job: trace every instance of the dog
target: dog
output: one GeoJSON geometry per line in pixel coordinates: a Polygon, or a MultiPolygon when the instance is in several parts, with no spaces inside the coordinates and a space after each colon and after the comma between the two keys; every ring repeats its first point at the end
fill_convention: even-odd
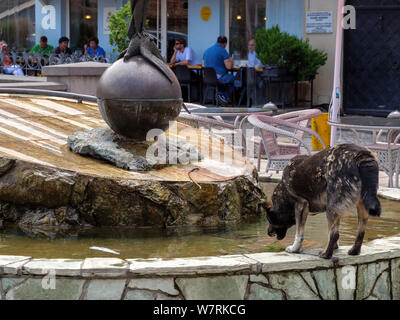
{"type": "Polygon", "coordinates": [[[329,232],[327,248],[319,254],[320,258],[331,259],[334,250],[338,248],[339,230],[340,219],[344,212],[356,204],[358,216],[358,233],[354,244],[348,252],[349,255],[359,255],[363,240],[368,216],[381,216],[381,206],[377,196],[379,171],[377,159],[373,153],[364,147],[353,144],[342,144],[325,149],[311,156],[301,155],[294,157],[283,171],[282,179],[273,192],[271,200],[266,202],[266,216],[269,223],[268,236],[276,236],[279,241],[286,236],[287,229],[296,224],[296,233],[293,245],[286,248],[287,252],[296,253],[300,252],[304,235],[304,229],[308,213],[317,213],[326,211],[329,232]]]}

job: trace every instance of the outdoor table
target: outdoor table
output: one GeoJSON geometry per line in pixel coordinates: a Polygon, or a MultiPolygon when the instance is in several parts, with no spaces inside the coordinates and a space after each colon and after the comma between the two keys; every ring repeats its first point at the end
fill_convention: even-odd
{"type": "Polygon", "coordinates": [[[358,144],[360,144],[359,136],[356,130],[358,129],[361,130],[373,131],[374,137],[374,141],[375,139],[376,131],[381,130],[388,131],[388,141],[391,141],[392,135],[397,131],[395,130],[400,130],[400,119],[392,118],[379,117],[365,116],[348,116],[346,117],[341,117],[340,122],[336,122],[329,120],[328,124],[335,127],[343,128],[351,130],[355,135],[358,144]]]}

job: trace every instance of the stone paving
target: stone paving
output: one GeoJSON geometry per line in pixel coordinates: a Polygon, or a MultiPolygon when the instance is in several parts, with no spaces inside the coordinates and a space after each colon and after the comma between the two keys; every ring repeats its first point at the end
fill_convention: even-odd
{"type": "Polygon", "coordinates": [[[84,300],[100,299],[113,300],[190,300],[194,299],[205,300],[215,299],[246,300],[266,299],[271,300],[328,300],[377,299],[381,300],[400,299],[400,235],[376,240],[363,245],[360,256],[347,256],[348,247],[340,247],[331,260],[320,259],[317,255],[319,249],[311,249],[301,254],[277,253],[262,253],[209,257],[166,259],[141,259],[89,258],[81,260],[69,259],[34,259],[18,256],[0,256],[0,299],[11,300],[15,299],[84,300]]]}

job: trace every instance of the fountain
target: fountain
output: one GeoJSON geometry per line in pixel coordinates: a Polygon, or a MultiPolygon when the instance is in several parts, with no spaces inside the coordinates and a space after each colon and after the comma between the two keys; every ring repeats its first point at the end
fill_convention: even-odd
{"type": "Polygon", "coordinates": [[[97,90],[97,98],[64,93],[49,93],[38,95],[41,91],[30,90],[28,96],[20,94],[2,97],[0,108],[0,220],[4,225],[16,224],[25,232],[46,233],[48,229],[65,231],[71,228],[89,226],[167,227],[172,226],[216,226],[241,221],[250,216],[263,216],[265,210],[256,211],[264,195],[258,184],[255,167],[240,153],[214,136],[180,122],[178,118],[182,105],[180,86],[174,74],[163,61],[151,37],[143,29],[144,13],[149,1],[134,1],[132,7],[134,18],[129,29],[130,45],[115,63],[104,72],[97,90]],[[70,98],[78,99],[78,103],[72,102],[70,98]]]}

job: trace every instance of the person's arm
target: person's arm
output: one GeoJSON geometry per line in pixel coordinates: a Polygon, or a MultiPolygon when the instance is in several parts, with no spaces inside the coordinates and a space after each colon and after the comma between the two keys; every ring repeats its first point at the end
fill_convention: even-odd
{"type": "Polygon", "coordinates": [[[37,45],[34,45],[30,51],[30,53],[36,53],[37,51],[37,45]]]}
{"type": "Polygon", "coordinates": [[[174,52],[172,57],[171,58],[170,64],[174,65],[176,62],[176,57],[178,50],[175,44],[173,48],[174,50],[174,52]]]}
{"type": "Polygon", "coordinates": [[[84,44],[84,55],[88,55],[88,45],[86,44],[84,44]]]}
{"type": "Polygon", "coordinates": [[[224,62],[226,69],[231,70],[233,68],[234,62],[232,57],[227,58],[229,59],[224,60],[224,62]]]}
{"type": "Polygon", "coordinates": [[[204,58],[202,61],[202,66],[204,69],[205,64],[204,63],[204,58]]]}

